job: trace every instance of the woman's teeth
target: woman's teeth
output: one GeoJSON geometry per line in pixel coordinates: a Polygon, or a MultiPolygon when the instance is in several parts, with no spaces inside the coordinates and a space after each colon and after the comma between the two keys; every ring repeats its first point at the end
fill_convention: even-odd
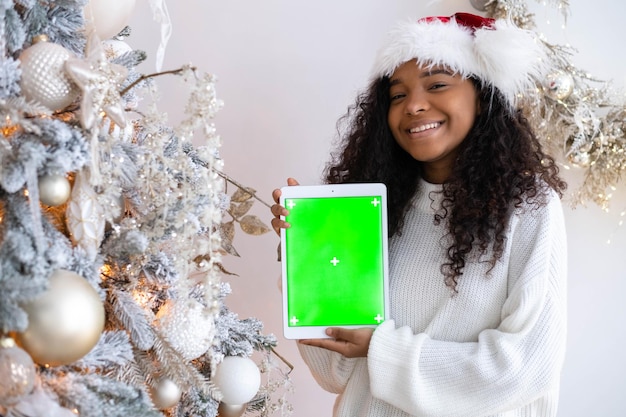
{"type": "Polygon", "coordinates": [[[430,123],[421,126],[410,129],[410,133],[417,133],[422,132],[426,130],[433,129],[439,126],[439,123],[430,123]]]}

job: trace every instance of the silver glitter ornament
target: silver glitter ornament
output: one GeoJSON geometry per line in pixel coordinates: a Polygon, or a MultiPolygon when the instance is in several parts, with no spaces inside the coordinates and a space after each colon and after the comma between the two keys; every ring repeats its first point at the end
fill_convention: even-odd
{"type": "Polygon", "coordinates": [[[0,405],[7,406],[14,404],[18,402],[32,391],[34,384],[36,372],[35,366],[30,356],[22,349],[16,346],[14,340],[10,338],[0,339],[0,405]]]}
{"type": "Polygon", "coordinates": [[[544,91],[547,96],[554,100],[564,100],[570,96],[574,89],[574,80],[571,75],[563,71],[557,71],[548,75],[544,83],[544,91]]]}
{"type": "Polygon", "coordinates": [[[35,101],[54,111],[63,109],[73,102],[80,92],[79,88],[70,78],[65,71],[65,62],[74,56],[70,51],[59,45],[49,42],[46,35],[40,35],[33,40],[33,44],[22,52],[19,57],[22,72],[20,84],[23,96],[30,101],[35,101]]]}
{"type": "Polygon", "coordinates": [[[58,206],[64,204],[69,199],[71,191],[71,186],[69,180],[63,175],[47,175],[39,178],[38,182],[39,198],[42,203],[49,206],[58,206]]]}

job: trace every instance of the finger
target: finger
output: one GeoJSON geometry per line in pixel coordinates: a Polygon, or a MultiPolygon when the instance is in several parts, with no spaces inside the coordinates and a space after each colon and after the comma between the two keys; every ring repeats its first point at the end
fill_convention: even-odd
{"type": "Polygon", "coordinates": [[[345,342],[342,342],[331,339],[304,339],[299,341],[299,343],[306,345],[318,347],[330,350],[336,352],[344,354],[346,350],[345,342]]]}
{"type": "Polygon", "coordinates": [[[336,327],[332,327],[327,329],[326,330],[326,334],[336,340],[349,341],[353,341],[354,332],[343,328],[336,327]]]}
{"type": "Polygon", "coordinates": [[[279,200],[282,193],[280,189],[274,189],[272,193],[272,197],[275,203],[279,203],[279,200]]]}
{"type": "MultiPolygon", "coordinates": [[[[274,189],[272,193],[272,197],[275,202],[278,203],[281,195],[282,193],[280,189],[274,189]]],[[[296,179],[289,177],[287,180],[287,184],[288,186],[292,186],[299,185],[299,183],[296,179]]]]}
{"type": "Polygon", "coordinates": [[[271,206],[270,210],[272,214],[276,217],[283,216],[287,216],[289,213],[289,211],[279,204],[275,204],[271,206]]]}
{"type": "Polygon", "coordinates": [[[272,217],[271,222],[272,227],[277,234],[280,235],[280,231],[281,229],[285,229],[291,227],[290,223],[284,221],[284,220],[277,218],[273,218],[272,217]]]}

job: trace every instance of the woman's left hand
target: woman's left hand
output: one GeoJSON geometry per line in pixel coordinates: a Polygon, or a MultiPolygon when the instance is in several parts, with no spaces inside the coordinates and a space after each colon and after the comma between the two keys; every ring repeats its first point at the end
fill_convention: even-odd
{"type": "Polygon", "coordinates": [[[302,344],[324,348],[333,351],[337,352],[348,358],[367,357],[370,342],[374,329],[371,328],[348,329],[335,327],[327,329],[326,334],[333,339],[303,339],[298,341],[302,344]]]}

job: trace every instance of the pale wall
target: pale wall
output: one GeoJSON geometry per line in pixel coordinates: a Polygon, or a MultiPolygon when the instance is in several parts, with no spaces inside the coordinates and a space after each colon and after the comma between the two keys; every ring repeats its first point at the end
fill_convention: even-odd
{"type": "MultiPolygon", "coordinates": [[[[317,183],[334,134],[335,121],[343,112],[357,90],[365,85],[375,51],[385,31],[398,19],[444,14],[460,11],[476,12],[467,0],[418,1],[328,0],[308,1],[282,0],[168,1],[173,24],[173,35],[167,49],[164,69],[173,69],[190,62],[219,77],[217,92],[226,105],[216,119],[216,126],[224,141],[222,152],[227,172],[241,182],[256,189],[269,202],[271,190],[283,185],[287,176],[294,176],[304,183],[317,183]]],[[[560,417],[623,417],[626,413],[626,398],[623,394],[626,370],[625,339],[626,295],[626,229],[618,227],[619,213],[626,205],[626,192],[618,190],[611,212],[606,215],[595,206],[566,210],[570,259],[569,298],[570,325],[568,354],[563,377],[560,417]]],[[[265,330],[279,336],[278,351],[296,365],[292,377],[296,392],[289,397],[296,417],[330,416],[333,397],[317,387],[297,353],[294,343],[281,338],[280,315],[280,295],[277,285],[280,268],[275,256],[278,239],[273,233],[258,237],[238,235],[235,243],[243,258],[226,260],[228,267],[240,275],[229,279],[235,292],[227,299],[228,306],[242,317],[254,316],[265,322],[265,330]]],[[[570,43],[579,50],[573,61],[602,79],[613,79],[621,89],[626,78],[626,58],[623,45],[626,35],[623,19],[626,3],[609,0],[588,1],[572,0],[570,17],[563,31],[559,15],[530,0],[528,5],[537,12],[537,24],[553,43],[570,43]]],[[[151,58],[139,68],[145,73],[154,71],[154,52],[159,39],[158,26],[152,20],[147,0],[140,0],[132,19],[133,35],[126,41],[135,48],[148,51],[151,58]]],[[[165,100],[162,105],[175,122],[180,116],[186,96],[179,92],[178,80],[159,78],[165,100]]],[[[270,221],[269,211],[259,204],[255,212],[270,221]]]]}

